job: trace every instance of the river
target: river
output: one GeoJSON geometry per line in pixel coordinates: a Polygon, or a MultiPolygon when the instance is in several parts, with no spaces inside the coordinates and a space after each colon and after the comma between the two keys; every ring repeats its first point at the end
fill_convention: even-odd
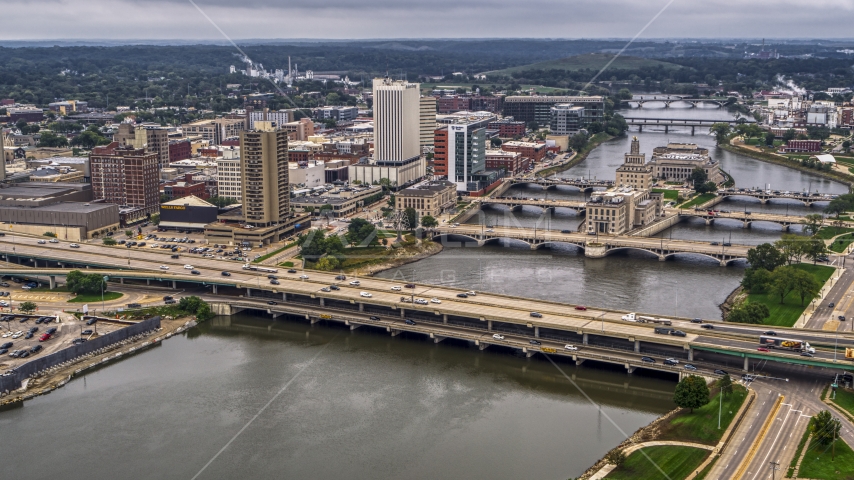
{"type": "Polygon", "coordinates": [[[225,446],[198,479],[268,478],[564,478],[577,476],[631,433],[671,408],[673,381],[614,370],[590,368],[562,362],[561,367],[603,410],[593,405],[545,359],[525,359],[497,347],[481,352],[475,346],[447,341],[438,345],[420,336],[396,337],[366,328],[351,332],[346,327],[241,315],[217,319],[171,339],[156,348],[80,377],[53,393],[26,402],[24,407],[0,412],[0,429],[5,437],[1,464],[5,478],[133,479],[192,478],[225,446]],[[269,406],[244,430],[240,430],[270,401],[269,406]]]}

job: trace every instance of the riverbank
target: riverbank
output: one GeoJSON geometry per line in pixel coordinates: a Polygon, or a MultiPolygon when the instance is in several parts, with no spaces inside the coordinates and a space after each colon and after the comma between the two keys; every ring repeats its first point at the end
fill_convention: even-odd
{"type": "Polygon", "coordinates": [[[801,165],[799,161],[793,160],[777,155],[769,154],[730,144],[718,144],[719,147],[732,153],[746,156],[758,160],[783,166],[804,172],[809,173],[842,183],[851,188],[854,183],[854,175],[849,175],[834,171],[821,171],[801,165]]]}
{"type": "Polygon", "coordinates": [[[424,239],[414,245],[402,247],[398,249],[391,250],[388,255],[369,260],[356,266],[344,269],[344,272],[352,274],[360,272],[365,275],[372,275],[387,270],[400,267],[407,264],[416,262],[442,252],[444,248],[441,244],[428,239],[424,239]]]}
{"type": "Polygon", "coordinates": [[[590,152],[603,143],[617,137],[615,137],[603,132],[601,132],[592,136],[585,147],[576,153],[574,157],[566,163],[538,171],[536,176],[544,177],[567,170],[577,165],[586,159],[590,152]]]}
{"type": "Polygon", "coordinates": [[[161,319],[161,327],[159,331],[151,333],[135,341],[117,343],[106,348],[103,353],[84,356],[78,361],[53,368],[47,374],[29,379],[21,389],[11,392],[0,400],[0,406],[13,405],[53,391],[67,384],[71,379],[92,369],[103,366],[107,363],[124,358],[160,344],[164,340],[195,325],[195,320],[189,317],[173,319],[161,319]]]}

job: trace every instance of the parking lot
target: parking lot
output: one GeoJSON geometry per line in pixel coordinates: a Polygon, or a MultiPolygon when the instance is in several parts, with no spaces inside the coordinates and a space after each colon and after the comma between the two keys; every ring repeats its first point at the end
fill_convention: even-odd
{"type": "Polygon", "coordinates": [[[4,373],[37,357],[46,355],[63,349],[78,342],[84,342],[95,338],[100,334],[105,334],[122,328],[124,325],[107,321],[80,320],[69,314],[42,315],[7,314],[0,316],[0,332],[0,373],[4,373]]]}

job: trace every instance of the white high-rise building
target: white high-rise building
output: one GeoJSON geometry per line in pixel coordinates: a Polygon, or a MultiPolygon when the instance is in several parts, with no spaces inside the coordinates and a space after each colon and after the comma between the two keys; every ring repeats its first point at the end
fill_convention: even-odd
{"type": "Polygon", "coordinates": [[[373,82],[374,140],[374,160],[379,164],[404,163],[419,157],[421,153],[420,142],[420,122],[421,118],[420,93],[420,84],[384,78],[375,78],[373,82]]]}
{"type": "Polygon", "coordinates": [[[240,149],[235,147],[224,149],[222,158],[217,159],[217,180],[218,196],[230,198],[240,201],[242,198],[242,179],[241,168],[240,149]]]}

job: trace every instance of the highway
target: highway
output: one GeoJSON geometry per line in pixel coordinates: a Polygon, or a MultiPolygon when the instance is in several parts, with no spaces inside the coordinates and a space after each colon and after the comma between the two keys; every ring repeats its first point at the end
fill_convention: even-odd
{"type": "MultiPolygon", "coordinates": [[[[132,255],[124,248],[83,245],[77,249],[69,248],[67,243],[39,245],[33,237],[7,235],[0,238],[0,250],[11,250],[14,241],[15,253],[62,261],[84,262],[111,268],[132,269],[122,275],[182,281],[264,289],[359,303],[365,301],[360,292],[367,292],[372,295],[369,303],[431,313],[441,313],[521,325],[597,335],[682,347],[689,345],[734,351],[737,355],[750,354],[755,357],[800,359],[797,353],[776,350],[768,353],[756,353],[757,335],[762,332],[757,327],[732,325],[706,330],[686,319],[673,319],[674,327],[687,332],[684,338],[653,334],[653,324],[641,324],[622,321],[621,317],[625,312],[593,308],[577,310],[575,305],[479,292],[477,296],[461,299],[456,296],[464,290],[434,285],[417,284],[414,289],[392,290],[392,286],[402,287],[401,282],[362,276],[358,287],[348,285],[355,277],[342,281],[335,280],[336,273],[309,271],[287,274],[283,268],[277,274],[282,285],[274,286],[265,278],[267,274],[241,270],[238,262],[210,258],[190,257],[184,253],[180,259],[170,259],[170,252],[159,249],[133,249],[132,255]],[[442,304],[418,305],[400,302],[402,296],[426,299],[437,298],[442,304]],[[321,288],[333,284],[342,285],[339,291],[321,292],[321,288]],[[191,264],[201,274],[192,276],[182,267],[191,264]],[[540,312],[543,318],[531,317],[530,312],[540,312]],[[227,277],[221,276],[223,271],[232,273],[227,277]],[[300,273],[309,277],[301,280],[300,273]]],[[[829,337],[821,332],[796,332],[827,344],[829,337]]],[[[832,359],[832,352],[820,351],[815,359],[832,359]]],[[[852,344],[852,335],[841,335],[840,345],[852,344]]],[[[4,272],[22,274],[27,270],[8,269],[4,272]]],[[[116,271],[104,270],[105,274],[118,275],[116,271]]],[[[50,271],[62,275],[62,270],[50,271]]]]}

